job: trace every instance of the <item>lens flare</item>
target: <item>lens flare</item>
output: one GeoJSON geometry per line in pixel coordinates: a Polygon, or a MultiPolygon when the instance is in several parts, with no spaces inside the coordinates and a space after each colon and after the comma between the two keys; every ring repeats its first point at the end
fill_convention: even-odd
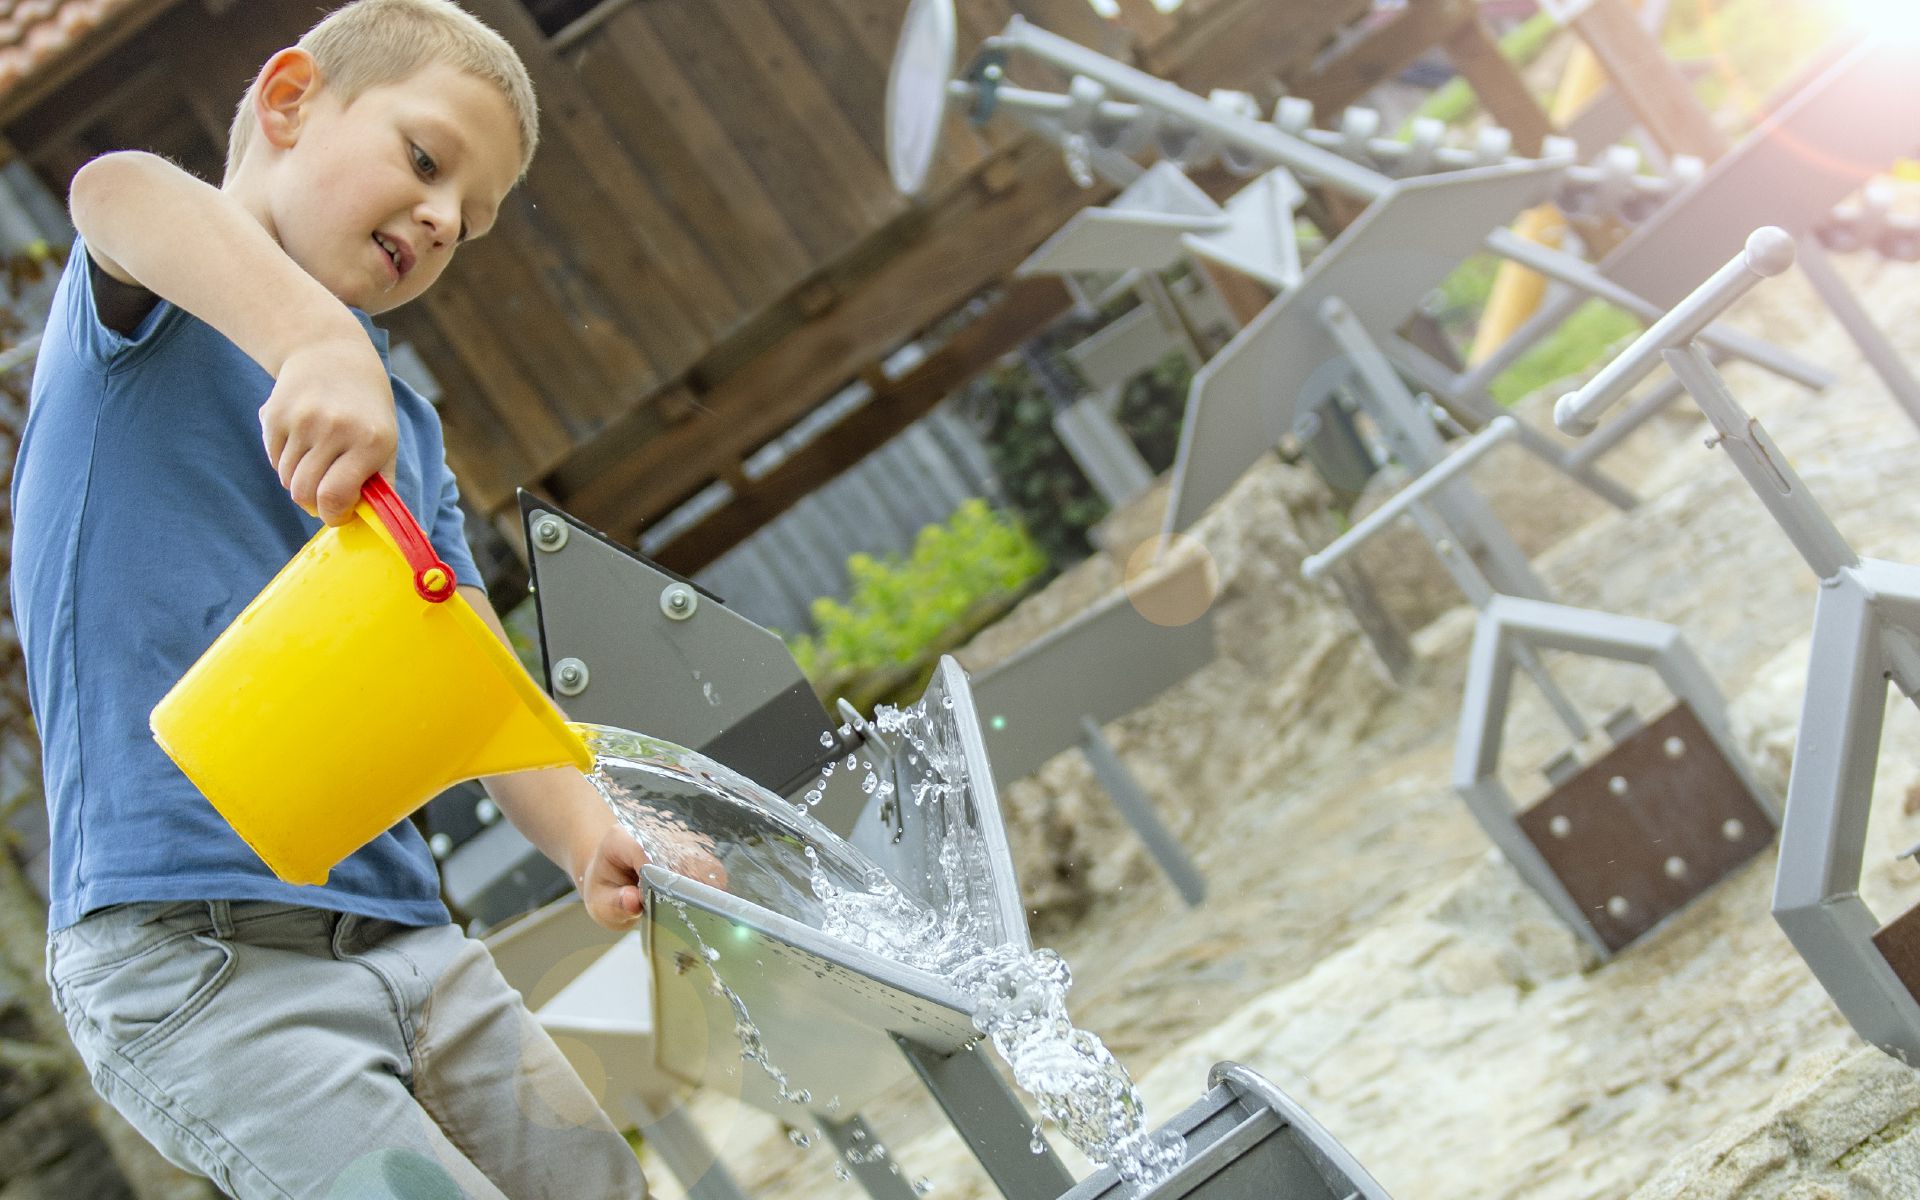
{"type": "Polygon", "coordinates": [[[1920,7],[1911,0],[1844,0],[1841,7],[1847,24],[1860,32],[1910,46],[1920,47],[1920,7]]]}

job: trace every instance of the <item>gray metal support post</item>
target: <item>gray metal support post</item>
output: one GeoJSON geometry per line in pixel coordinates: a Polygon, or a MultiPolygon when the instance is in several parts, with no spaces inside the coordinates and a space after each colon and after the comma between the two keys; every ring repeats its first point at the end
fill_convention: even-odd
{"type": "Polygon", "coordinates": [[[1860,897],[1858,890],[1885,709],[1885,658],[1879,645],[1883,628],[1874,610],[1874,596],[1848,571],[1835,586],[1822,587],[1817,602],[1808,678],[1802,708],[1773,900],[1774,917],[1846,1018],[1864,1038],[1914,1064],[1920,1064],[1920,1004],[1872,940],[1880,922],[1860,897]]]}
{"type": "Polygon", "coordinates": [[[1664,358],[1710,420],[1724,449],[1820,580],[1830,580],[1843,569],[1859,564],[1856,555],[1760,425],[1739,408],[1705,354],[1696,345],[1687,344],[1662,351],[1664,358]]]}
{"type": "Polygon", "coordinates": [[[916,1200],[916,1195],[887,1150],[859,1114],[842,1123],[816,1112],[813,1116],[854,1177],[873,1200],[916,1200]]]}
{"type": "Polygon", "coordinates": [[[1049,1146],[1036,1155],[1031,1148],[1033,1117],[995,1070],[980,1042],[948,1056],[932,1053],[905,1038],[894,1037],[899,1049],[1007,1200],[1054,1200],[1073,1186],[1075,1180],[1049,1146]]]}
{"type": "MultiPolygon", "coordinates": [[[[1320,318],[1361,379],[1361,397],[1395,453],[1411,471],[1422,472],[1438,464],[1445,455],[1444,444],[1412,394],[1378,346],[1343,301],[1331,296],[1323,304],[1320,318]]],[[[1549,599],[1548,589],[1483,499],[1466,484],[1456,483],[1434,492],[1431,503],[1498,592],[1538,599],[1549,599]]]]}
{"type": "Polygon", "coordinates": [[[1798,250],[1798,264],[1815,290],[1912,421],[1920,426],[1920,382],[1835,269],[1815,238],[1809,238],[1798,250]]]}
{"type": "Polygon", "coordinates": [[[653,1147],[682,1186],[689,1200],[747,1200],[746,1196],[717,1157],[683,1107],[675,1106],[657,1113],[635,1092],[626,1103],[627,1113],[641,1134],[653,1147]]]}
{"type": "Polygon", "coordinates": [[[1104,737],[1097,722],[1091,716],[1083,715],[1081,721],[1083,736],[1081,747],[1096,775],[1116,806],[1187,904],[1196,908],[1207,898],[1205,880],[1173,835],[1160,820],[1147,794],[1104,737]]]}

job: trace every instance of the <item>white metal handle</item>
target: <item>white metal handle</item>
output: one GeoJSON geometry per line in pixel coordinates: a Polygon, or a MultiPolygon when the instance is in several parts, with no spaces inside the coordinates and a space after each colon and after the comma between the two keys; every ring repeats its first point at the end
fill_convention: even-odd
{"type": "Polygon", "coordinates": [[[1687,344],[1760,281],[1783,273],[1794,262],[1795,248],[1792,237],[1779,227],[1765,226],[1751,234],[1742,251],[1659,320],[1582,388],[1562,396],[1554,408],[1555,426],[1569,435],[1582,436],[1593,431],[1599,416],[1661,362],[1663,351],[1687,344]]]}
{"type": "Polygon", "coordinates": [[[1301,568],[1304,578],[1315,582],[1341,559],[1352,552],[1420,500],[1470,467],[1494,447],[1511,440],[1520,432],[1514,417],[1502,414],[1458,450],[1416,478],[1325,549],[1304,559],[1301,568]]]}

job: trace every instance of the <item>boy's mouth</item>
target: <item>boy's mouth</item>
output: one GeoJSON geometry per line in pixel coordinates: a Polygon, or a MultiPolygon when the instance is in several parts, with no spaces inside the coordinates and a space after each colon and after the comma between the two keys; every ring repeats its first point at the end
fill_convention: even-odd
{"type": "Polygon", "coordinates": [[[405,277],[415,263],[412,248],[402,241],[377,232],[372,235],[372,239],[387,256],[396,282],[405,277]]]}

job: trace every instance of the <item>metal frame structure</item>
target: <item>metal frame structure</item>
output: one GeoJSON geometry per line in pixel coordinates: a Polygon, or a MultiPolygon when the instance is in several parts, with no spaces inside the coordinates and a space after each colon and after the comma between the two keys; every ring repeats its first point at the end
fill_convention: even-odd
{"type": "Polygon", "coordinates": [[[978,709],[987,716],[982,730],[995,778],[1002,786],[1031,773],[1057,754],[1077,745],[1086,756],[1102,786],[1172,884],[1190,906],[1198,906],[1207,894],[1203,877],[1155,813],[1149,797],[1105,738],[1100,725],[1136,710],[1212,661],[1216,655],[1206,564],[1194,561],[1153,569],[979,675],[972,685],[978,709]],[[1165,599],[1198,615],[1178,624],[1164,624],[1145,614],[1165,599]]]}
{"type": "MultiPolygon", "coordinates": [[[[1497,235],[1501,252],[1564,285],[1513,337],[1471,370],[1457,375],[1424,363],[1423,381],[1465,396],[1483,395],[1486,385],[1591,297],[1601,299],[1649,322],[1682,301],[1691,282],[1709,276],[1735,249],[1740,232],[1771,224],[1800,238],[1799,262],[1809,282],[1911,419],[1920,425],[1920,384],[1809,235],[1818,234],[1871,246],[1884,230],[1913,241],[1913,232],[1871,220],[1871,204],[1854,220],[1834,207],[1879,170],[1920,143],[1920,128],[1899,118],[1920,108],[1920,76],[1912,70],[1911,54],[1868,38],[1848,48],[1813,76],[1706,172],[1655,210],[1633,234],[1595,267],[1574,266],[1509,234],[1497,235]]],[[[1677,378],[1644,397],[1569,457],[1575,464],[1590,465],[1683,391],[1677,378]]],[[[1826,384],[1755,339],[1715,332],[1701,337],[1713,354],[1735,353],[1811,386],[1826,384]]]]}
{"type": "Polygon", "coordinates": [[[569,896],[490,933],[485,942],[506,981],[523,995],[529,1010],[571,1060],[583,1054],[593,1061],[574,1063],[583,1078],[605,1077],[608,1108],[647,1139],[680,1182],[690,1200],[746,1200],[744,1194],[684,1110],[674,1082],[665,1078],[656,1066],[648,961],[637,933],[615,934],[596,925],[576,898],[569,896]]]}
{"type": "MultiPolygon", "coordinates": [[[[717,759],[785,797],[818,790],[814,814],[837,834],[852,836],[867,800],[849,771],[831,771],[827,765],[852,753],[890,755],[892,750],[853,706],[842,702],[836,727],[779,637],[723,605],[723,601],[525,494],[522,499],[547,677],[557,698],[575,719],[646,732],[717,759]]],[[[1206,616],[1179,630],[1155,626],[1118,595],[982,677],[1008,736],[998,779],[1020,778],[1057,753],[1081,745],[1113,801],[1189,904],[1204,898],[1204,882],[1153,812],[1144,790],[1098,732],[1098,723],[1119,718],[1213,659],[1211,624],[1206,616]],[[1121,679],[1099,667],[1104,663],[1126,664],[1121,679]]],[[[1184,574],[1163,571],[1135,587],[1136,597],[1186,586],[1184,574]]],[[[524,861],[538,854],[508,827],[496,836],[524,861]]]]}
{"type": "MultiPolygon", "coordinates": [[[[654,975],[663,1070],[689,1082],[737,1087],[743,1100],[787,1112],[772,1077],[740,1062],[733,1030],[742,1006],[758,1027],[758,1047],[815,1105],[836,1098],[845,1110],[859,1109],[909,1071],[918,1076],[1005,1197],[1016,1200],[1112,1195],[1111,1179],[1096,1175],[1079,1188],[1050,1148],[1032,1152],[1032,1117],[989,1062],[971,1020],[971,1003],[945,979],[887,959],[745,900],[648,866],[645,936],[654,975]],[[708,968],[734,997],[705,985],[708,968]]],[[[1159,1189],[1126,1192],[1134,1200],[1188,1196],[1227,1199],[1273,1194],[1263,1163],[1281,1163],[1321,1182],[1321,1196],[1386,1200],[1384,1192],[1330,1135],[1263,1080],[1235,1067],[1216,1068],[1208,1096],[1170,1125],[1188,1138],[1190,1163],[1159,1189]],[[1250,1174],[1269,1185],[1255,1194],[1244,1190],[1250,1174]]],[[[969,867],[966,897],[984,941],[1025,949],[1031,946],[985,750],[985,735],[964,671],[944,658],[919,706],[937,726],[932,736],[957,752],[965,764],[966,794],[908,810],[904,824],[875,848],[881,865],[902,882],[924,877],[920,864],[939,858],[944,840],[960,834],[969,867]]],[[[896,756],[892,765],[903,788],[932,769],[924,758],[916,766],[896,756]]],[[[877,806],[862,818],[863,825],[878,817],[877,806]]]]}
{"type": "Polygon", "coordinates": [[[1590,432],[1601,414],[1663,360],[1677,375],[1715,430],[1711,444],[1721,446],[1820,581],[1807,679],[1790,778],[1773,901],[1775,918],[1847,1020],[1867,1040],[1909,1063],[1920,1063],[1920,922],[1912,912],[1883,926],[1858,894],[1888,685],[1913,700],[1920,692],[1920,568],[1858,557],[1761,426],[1739,406],[1695,338],[1700,328],[1762,280],[1783,273],[1794,261],[1795,241],[1781,228],[1762,228],[1750,236],[1745,247],[1582,389],[1560,398],[1555,421],[1569,434],[1590,432]]]}
{"type": "Polygon", "coordinates": [[[1724,698],[1676,629],[1666,624],[1501,594],[1446,537],[1428,499],[1518,432],[1518,422],[1504,415],[1400,491],[1330,546],[1302,562],[1302,574],[1314,581],[1403,515],[1423,526],[1453,577],[1480,613],[1471,650],[1452,783],[1492,841],[1561,918],[1604,958],[1634,941],[1764,847],[1778,821],[1774,804],[1739,752],[1726,720],[1724,698]],[[1604,723],[1616,749],[1583,769],[1573,749],[1549,764],[1550,793],[1523,815],[1499,775],[1514,672],[1527,672],[1577,745],[1591,733],[1584,716],[1547,671],[1541,653],[1552,650],[1652,667],[1686,711],[1662,717],[1652,731],[1628,710],[1604,723]],[[1647,742],[1659,742],[1660,753],[1645,752],[1647,742]]]}
{"type": "Polygon", "coordinates": [[[1740,753],[1727,721],[1724,698],[1678,630],[1664,623],[1498,595],[1481,611],[1471,652],[1453,769],[1453,784],[1491,840],[1560,917],[1603,957],[1613,954],[1665,920],[1739,865],[1765,849],[1779,821],[1773,802],[1740,753]],[[1626,753],[1648,729],[1629,713],[1607,722],[1615,751],[1576,774],[1577,759],[1562,760],[1549,775],[1553,792],[1523,816],[1498,774],[1512,678],[1523,656],[1551,650],[1651,667],[1684,708],[1687,722],[1663,718],[1651,740],[1665,745],[1660,755],[1626,753]],[[1609,785],[1604,801],[1590,798],[1596,778],[1609,785]],[[1704,750],[1713,751],[1734,777],[1728,781],[1704,750]],[[1696,765],[1709,764],[1704,781],[1696,765]]]}

